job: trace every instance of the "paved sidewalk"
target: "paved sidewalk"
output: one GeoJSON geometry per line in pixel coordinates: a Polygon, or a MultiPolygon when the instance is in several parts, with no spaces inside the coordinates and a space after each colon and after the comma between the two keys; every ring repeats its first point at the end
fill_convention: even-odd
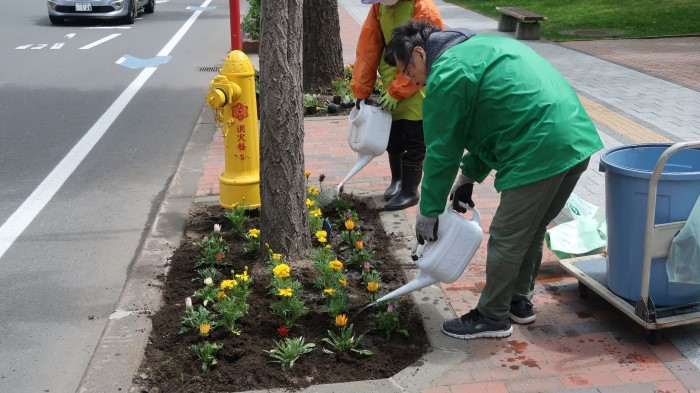
{"type": "MultiPolygon", "coordinates": [[[[659,345],[648,345],[644,340],[644,331],[608,302],[592,293],[585,300],[579,297],[577,280],[564,272],[551,251],[545,254],[533,301],[537,319],[532,325],[514,325],[514,334],[507,338],[463,341],[446,337],[438,332],[442,320],[467,312],[476,305],[485,279],[485,249],[489,225],[499,201],[491,175],[483,184],[476,187],[474,199],[481,213],[485,239],[468,269],[457,282],[420,291],[414,297],[428,316],[424,320],[434,349],[421,364],[388,380],[359,382],[337,386],[314,386],[306,392],[356,392],[360,391],[445,393],[482,392],[700,392],[700,326],[665,329],[659,345]]],[[[682,37],[657,40],[609,40],[558,44],[542,41],[525,42],[548,60],[571,82],[594,121],[607,148],[645,141],[700,141],[700,76],[698,58],[700,37],[682,37]],[[669,65],[656,66],[660,58],[669,65]]],[[[345,117],[305,118],[305,167],[315,175],[326,174],[328,184],[337,184],[355,163],[356,157],[347,144],[348,121],[345,117]]],[[[346,191],[379,199],[390,178],[387,159],[385,154],[375,159],[346,185],[346,191]]],[[[343,49],[346,63],[353,62],[359,28],[369,8],[358,0],[339,0],[343,49]]],[[[446,23],[449,27],[468,27],[482,34],[507,34],[496,31],[497,21],[437,0],[446,23]]],[[[197,196],[212,198],[218,194],[218,175],[223,171],[223,139],[218,132],[213,138],[197,196]]],[[[416,211],[414,207],[401,212],[383,213],[387,228],[395,234],[397,255],[407,257],[416,211]]],[[[603,175],[598,170],[599,154],[596,154],[574,193],[605,210],[603,175]]],[[[407,275],[413,274],[411,262],[406,258],[407,275]]]]}

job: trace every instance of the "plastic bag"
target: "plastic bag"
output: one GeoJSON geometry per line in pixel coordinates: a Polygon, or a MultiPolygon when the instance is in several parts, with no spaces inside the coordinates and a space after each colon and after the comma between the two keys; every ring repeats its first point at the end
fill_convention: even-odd
{"type": "Polygon", "coordinates": [[[568,199],[566,203],[566,208],[563,213],[573,219],[577,219],[581,217],[593,218],[598,210],[598,207],[586,201],[574,193],[572,193],[568,199]]]}
{"type": "Polygon", "coordinates": [[[548,247],[551,251],[561,259],[584,255],[595,254],[602,252],[607,243],[607,228],[604,220],[599,223],[595,217],[598,207],[586,201],[572,192],[566,203],[566,207],[563,211],[564,215],[574,220],[560,224],[548,230],[545,235],[545,240],[548,247]]]}
{"type": "Polygon", "coordinates": [[[598,223],[596,219],[588,217],[583,217],[561,224],[547,230],[545,237],[546,243],[550,250],[561,259],[571,258],[571,257],[601,252],[606,243],[605,232],[605,223],[598,223]]]}
{"type": "Polygon", "coordinates": [[[668,280],[671,282],[695,284],[700,284],[700,198],[698,198],[692,210],[688,219],[683,227],[671,242],[666,265],[668,280]]]}

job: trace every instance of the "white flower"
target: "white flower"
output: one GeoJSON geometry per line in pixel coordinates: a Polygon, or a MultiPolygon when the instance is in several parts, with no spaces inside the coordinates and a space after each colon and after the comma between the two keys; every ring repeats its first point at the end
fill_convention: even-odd
{"type": "Polygon", "coordinates": [[[204,284],[208,286],[214,285],[213,284],[213,279],[210,277],[206,277],[204,280],[204,284]]]}
{"type": "Polygon", "coordinates": [[[185,304],[187,308],[192,308],[192,301],[191,297],[187,297],[185,300],[185,304]]]}
{"type": "Polygon", "coordinates": [[[221,232],[221,225],[219,224],[214,224],[214,232],[219,233],[221,232]]]}

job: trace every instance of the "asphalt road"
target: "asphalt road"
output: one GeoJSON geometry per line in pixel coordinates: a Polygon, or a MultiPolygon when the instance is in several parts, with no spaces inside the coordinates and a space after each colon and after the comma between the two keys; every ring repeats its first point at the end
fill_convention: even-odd
{"type": "Polygon", "coordinates": [[[199,68],[220,65],[230,49],[228,1],[159,0],[154,14],[140,15],[135,25],[101,22],[69,22],[62,26],[50,25],[44,2],[0,1],[4,13],[0,27],[0,229],[0,385],[0,392],[75,392],[125,282],[131,264],[137,254],[190,137],[204,103],[203,99],[213,74],[199,68]]]}

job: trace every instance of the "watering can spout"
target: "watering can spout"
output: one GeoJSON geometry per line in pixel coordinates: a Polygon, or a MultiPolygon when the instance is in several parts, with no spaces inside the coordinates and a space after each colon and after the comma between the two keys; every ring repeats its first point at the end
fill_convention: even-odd
{"type": "Polygon", "coordinates": [[[336,191],[339,192],[342,186],[352,177],[368,164],[375,156],[371,154],[358,154],[358,160],[354,166],[341,182],[340,182],[336,188],[336,191]]]}
{"type": "Polygon", "coordinates": [[[436,279],[421,271],[415,279],[400,287],[386,295],[378,299],[375,303],[383,302],[396,297],[421,289],[438,282],[436,279]]]}

